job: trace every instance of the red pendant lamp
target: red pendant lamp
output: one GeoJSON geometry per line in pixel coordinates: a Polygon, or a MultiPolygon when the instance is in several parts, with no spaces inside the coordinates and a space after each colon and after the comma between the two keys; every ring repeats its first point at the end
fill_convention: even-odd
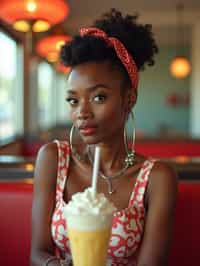
{"type": "Polygon", "coordinates": [[[51,35],[43,38],[38,41],[36,45],[36,50],[37,54],[46,59],[48,62],[56,64],[57,66],[56,68],[58,71],[66,73],[69,72],[69,68],[66,67],[59,62],[59,55],[61,47],[67,42],[71,40],[71,37],[67,35],[63,34],[54,34],[56,35],[51,35]]]}
{"type": "Polygon", "coordinates": [[[43,38],[38,41],[36,45],[36,52],[42,57],[47,59],[50,63],[54,63],[58,61],[59,57],[59,53],[61,48],[65,43],[66,42],[71,40],[71,37],[67,35],[59,35],[55,34],[57,35],[51,35],[43,38]]]}
{"type": "Polygon", "coordinates": [[[70,72],[71,68],[69,67],[64,66],[61,62],[58,62],[56,66],[56,70],[59,72],[66,74],[68,74],[70,72]]]}
{"type": "Polygon", "coordinates": [[[69,7],[66,2],[67,1],[61,0],[0,0],[0,18],[6,22],[13,25],[13,27],[17,30],[25,32],[31,31],[36,32],[40,32],[48,30],[52,26],[63,21],[69,12],[69,7]]]}
{"type": "Polygon", "coordinates": [[[170,70],[173,76],[179,79],[185,78],[186,77],[190,74],[191,70],[191,66],[189,61],[186,57],[182,56],[176,56],[171,63],[170,68],[170,70]]]}

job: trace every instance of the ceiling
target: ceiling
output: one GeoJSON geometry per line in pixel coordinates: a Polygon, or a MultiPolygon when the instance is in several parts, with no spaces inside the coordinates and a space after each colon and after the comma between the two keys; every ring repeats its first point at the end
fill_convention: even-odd
{"type": "MultiPolygon", "coordinates": [[[[63,23],[66,33],[73,35],[73,34],[77,33],[78,29],[83,26],[91,25],[92,22],[103,13],[107,11],[113,7],[118,9],[124,13],[134,14],[136,12],[140,14],[139,21],[142,23],[148,23],[153,25],[154,31],[157,38],[158,42],[171,43],[176,41],[177,28],[176,30],[177,23],[176,10],[177,1],[173,0],[105,0],[95,0],[97,1],[89,0],[66,0],[70,7],[70,13],[67,19],[63,23]]],[[[200,19],[200,0],[182,0],[181,3],[184,4],[184,10],[183,14],[184,24],[186,25],[185,34],[186,40],[190,39],[191,28],[194,23],[200,19]]]]}

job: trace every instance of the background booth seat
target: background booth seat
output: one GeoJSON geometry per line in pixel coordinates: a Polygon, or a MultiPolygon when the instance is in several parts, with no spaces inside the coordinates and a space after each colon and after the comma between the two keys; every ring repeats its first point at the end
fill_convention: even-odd
{"type": "Polygon", "coordinates": [[[183,182],[179,184],[178,193],[178,198],[177,202],[176,215],[171,253],[169,266],[189,266],[200,265],[200,246],[199,242],[200,236],[200,182],[183,182]]]}
{"type": "Polygon", "coordinates": [[[153,157],[162,158],[164,157],[167,158],[179,156],[183,156],[200,157],[200,141],[184,140],[180,140],[166,141],[168,140],[156,141],[151,140],[147,141],[136,141],[136,143],[135,148],[138,153],[144,154],[144,155],[153,157]]]}
{"type": "Polygon", "coordinates": [[[33,185],[23,182],[12,182],[6,183],[0,182],[0,210],[1,214],[0,225],[0,266],[28,266],[29,264],[30,243],[31,221],[31,217],[32,195],[33,185]]]}

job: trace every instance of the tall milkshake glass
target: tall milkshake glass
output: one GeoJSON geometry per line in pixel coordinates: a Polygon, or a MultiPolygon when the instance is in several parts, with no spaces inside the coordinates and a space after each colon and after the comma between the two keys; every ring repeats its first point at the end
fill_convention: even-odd
{"type": "Polygon", "coordinates": [[[106,263],[107,251],[110,238],[113,214],[116,209],[112,203],[106,199],[103,193],[97,193],[96,190],[97,167],[93,172],[93,182],[92,187],[88,188],[83,192],[77,193],[72,196],[72,200],[66,205],[64,213],[67,223],[67,230],[70,243],[71,252],[74,266],[105,266],[106,263]]]}
{"type": "Polygon", "coordinates": [[[67,222],[67,226],[68,236],[69,237],[72,256],[74,266],[105,266],[108,246],[110,238],[111,229],[113,213],[115,209],[113,205],[109,205],[110,203],[106,203],[106,199],[103,194],[97,194],[93,199],[93,195],[89,188],[82,193],[75,194],[72,201],[77,201],[78,206],[79,205],[80,211],[76,213],[71,211],[69,205],[66,209],[65,214],[67,222]],[[82,203],[81,206],[78,204],[79,199],[82,203]],[[101,205],[106,205],[106,209],[103,210],[103,206],[101,205]]]}

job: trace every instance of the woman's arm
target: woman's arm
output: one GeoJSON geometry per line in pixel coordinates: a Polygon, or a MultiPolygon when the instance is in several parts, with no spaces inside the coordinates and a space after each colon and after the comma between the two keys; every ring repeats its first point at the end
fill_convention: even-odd
{"type": "MultiPolygon", "coordinates": [[[[49,258],[54,256],[54,248],[51,236],[51,229],[50,231],[52,213],[55,205],[56,191],[57,167],[58,158],[57,153],[57,147],[55,143],[49,143],[42,147],[39,152],[37,157],[35,169],[34,182],[33,206],[32,209],[32,232],[31,251],[30,266],[38,266],[45,265],[45,261],[49,258]]],[[[48,266],[55,265],[60,265],[58,260],[49,261],[48,266]]]]}
{"type": "Polygon", "coordinates": [[[175,215],[175,211],[177,188],[177,178],[175,173],[172,168],[165,164],[160,162],[157,162],[151,172],[149,179],[148,193],[147,196],[148,208],[146,220],[143,240],[140,251],[138,262],[138,266],[163,266],[167,265],[168,258],[169,254],[173,230],[173,224],[175,215]]]}

